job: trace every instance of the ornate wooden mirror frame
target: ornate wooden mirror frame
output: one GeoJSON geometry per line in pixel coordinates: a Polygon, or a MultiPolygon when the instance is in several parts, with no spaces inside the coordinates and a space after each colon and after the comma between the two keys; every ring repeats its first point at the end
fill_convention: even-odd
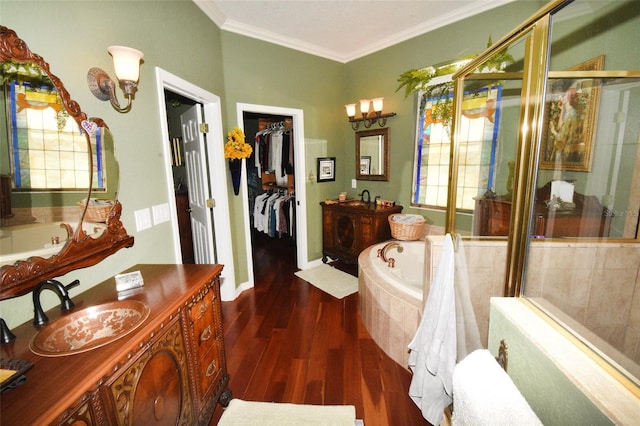
{"type": "MultiPolygon", "coordinates": [[[[120,220],[122,205],[116,201],[106,220],[106,229],[97,239],[87,235],[82,226],[86,211],[86,205],[82,212],[79,223],[74,233],[70,225],[65,224],[67,231],[74,234],[56,255],[46,258],[36,256],[0,267],[0,300],[20,296],[29,292],[41,281],[62,275],[73,270],[95,265],[120,249],[133,246],[134,238],[128,235],[120,220]]],[[[89,128],[93,126],[108,127],[100,118],[87,119],[87,115],[81,111],[79,104],[71,98],[64,85],[59,78],[50,72],[49,64],[39,55],[32,53],[24,41],[12,30],[0,25],[0,63],[9,60],[22,63],[30,62],[39,66],[46,72],[56,88],[69,115],[83,128],[89,128]]],[[[92,162],[91,147],[87,134],[87,143],[89,147],[90,171],[92,162]]],[[[87,199],[91,198],[91,183],[88,190],[87,199]]]]}

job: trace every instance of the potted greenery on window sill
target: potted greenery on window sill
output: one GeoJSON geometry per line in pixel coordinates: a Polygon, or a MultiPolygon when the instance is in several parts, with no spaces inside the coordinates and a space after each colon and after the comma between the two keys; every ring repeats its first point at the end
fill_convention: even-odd
{"type": "MultiPolygon", "coordinates": [[[[422,92],[427,99],[436,99],[432,108],[432,115],[434,119],[444,121],[447,127],[450,128],[453,109],[453,101],[452,96],[454,84],[451,77],[478,55],[474,54],[440,66],[433,66],[417,69],[412,69],[402,73],[398,79],[399,85],[396,92],[404,88],[405,99],[415,92],[422,92]]],[[[501,72],[510,64],[515,61],[506,49],[485,62],[482,67],[482,71],[501,72]]],[[[488,40],[487,47],[492,45],[491,35],[488,40]]]]}

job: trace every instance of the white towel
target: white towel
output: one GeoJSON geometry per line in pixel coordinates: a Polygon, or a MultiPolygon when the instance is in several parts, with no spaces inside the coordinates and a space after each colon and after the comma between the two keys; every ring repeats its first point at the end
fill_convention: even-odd
{"type": "Polygon", "coordinates": [[[483,348],[474,311],[471,300],[470,289],[470,278],[467,266],[465,253],[460,235],[457,235],[457,250],[455,254],[455,277],[454,281],[456,310],[457,338],[457,360],[460,361],[473,351],[483,348]]]}
{"type": "Polygon", "coordinates": [[[454,249],[451,235],[447,234],[444,240],[443,249],[436,273],[430,289],[423,316],[415,336],[409,345],[410,352],[408,364],[413,373],[409,391],[409,395],[421,410],[424,418],[432,424],[437,425],[441,423],[444,409],[451,403],[453,394],[452,385],[452,377],[456,362],[456,326],[454,280],[454,249]]]}
{"type": "Polygon", "coordinates": [[[461,361],[455,368],[453,378],[454,406],[452,420],[453,426],[481,426],[485,425],[498,426],[530,426],[542,424],[508,375],[500,366],[488,350],[483,349],[474,351],[461,361]]]}

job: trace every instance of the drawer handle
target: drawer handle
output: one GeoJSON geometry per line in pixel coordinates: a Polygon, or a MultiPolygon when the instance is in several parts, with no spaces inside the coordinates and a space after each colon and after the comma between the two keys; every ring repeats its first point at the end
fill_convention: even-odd
{"type": "Polygon", "coordinates": [[[202,315],[203,314],[208,310],[209,306],[206,301],[203,301],[199,306],[199,311],[202,315]]]}
{"type": "Polygon", "coordinates": [[[214,375],[217,369],[216,370],[216,365],[215,360],[213,361],[211,361],[205,373],[206,377],[210,377],[214,375]]]}
{"type": "Polygon", "coordinates": [[[209,325],[203,330],[200,336],[200,340],[201,342],[209,340],[212,336],[213,335],[211,325],[209,325]]]}

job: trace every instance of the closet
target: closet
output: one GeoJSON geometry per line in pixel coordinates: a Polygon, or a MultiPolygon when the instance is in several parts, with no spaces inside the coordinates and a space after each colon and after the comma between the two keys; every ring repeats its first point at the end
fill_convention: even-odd
{"type": "Polygon", "coordinates": [[[269,245],[268,239],[289,239],[295,245],[295,214],[294,143],[295,139],[292,117],[245,112],[243,116],[246,141],[253,146],[253,155],[246,161],[250,225],[252,230],[252,246],[259,241],[261,245],[269,245]]]}

